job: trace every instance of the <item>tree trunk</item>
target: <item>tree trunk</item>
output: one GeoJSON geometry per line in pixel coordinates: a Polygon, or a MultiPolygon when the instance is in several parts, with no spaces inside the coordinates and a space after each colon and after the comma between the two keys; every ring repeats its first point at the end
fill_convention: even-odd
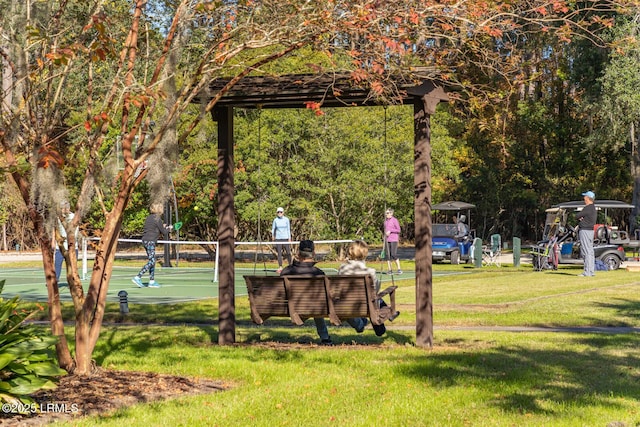
{"type": "MultiPolygon", "coordinates": [[[[43,225],[41,220],[34,220],[34,227],[39,237],[41,251],[43,259],[43,264],[48,294],[48,304],[50,321],[52,334],[58,338],[56,346],[56,352],[58,359],[59,366],[69,372],[73,372],[75,365],[69,349],[65,334],[60,299],[60,294],[58,284],[56,280],[55,267],[53,260],[53,252],[50,238],[43,225]]],[[[34,218],[36,214],[32,216],[32,221],[34,218]]]]}
{"type": "Polygon", "coordinates": [[[76,369],[74,373],[78,375],[89,375],[92,370],[92,355],[100,335],[109,284],[111,276],[124,211],[134,186],[122,185],[115,207],[108,213],[101,238],[97,245],[95,259],[87,295],[81,308],[76,313],[76,369]]]}

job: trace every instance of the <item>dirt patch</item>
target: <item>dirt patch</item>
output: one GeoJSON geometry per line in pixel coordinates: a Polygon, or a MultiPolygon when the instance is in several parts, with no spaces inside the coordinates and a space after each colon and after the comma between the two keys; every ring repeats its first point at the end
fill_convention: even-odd
{"type": "Polygon", "coordinates": [[[37,392],[33,397],[41,409],[27,415],[7,413],[5,406],[0,414],[0,426],[25,427],[44,425],[51,422],[68,420],[88,415],[105,414],[130,405],[191,395],[212,393],[228,389],[229,385],[222,382],[204,379],[198,379],[144,372],[134,372],[97,369],[90,377],[71,375],[63,377],[55,390],[37,392]]]}

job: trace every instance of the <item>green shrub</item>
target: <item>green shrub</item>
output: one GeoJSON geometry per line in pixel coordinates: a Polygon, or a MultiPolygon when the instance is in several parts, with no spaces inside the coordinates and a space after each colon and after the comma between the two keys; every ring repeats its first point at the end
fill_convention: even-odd
{"type": "MultiPolygon", "coordinates": [[[[36,311],[29,312],[19,308],[19,296],[8,300],[0,297],[0,402],[13,403],[31,403],[30,394],[42,389],[51,389],[56,387],[54,379],[67,373],[57,365],[53,347],[57,341],[55,337],[44,334],[31,325],[25,325],[25,321],[36,311]]],[[[0,282],[0,293],[4,290],[5,280],[0,282]]]]}

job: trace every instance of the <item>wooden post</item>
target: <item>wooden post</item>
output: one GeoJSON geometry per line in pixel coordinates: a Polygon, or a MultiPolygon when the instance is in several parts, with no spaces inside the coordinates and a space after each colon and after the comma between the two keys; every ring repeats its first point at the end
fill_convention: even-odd
{"type": "Polygon", "coordinates": [[[233,107],[218,108],[215,114],[218,122],[218,164],[217,168],[218,188],[218,231],[219,271],[219,334],[218,341],[221,346],[235,343],[235,271],[234,267],[235,259],[235,245],[234,232],[235,218],[234,195],[234,161],[233,138],[233,107]]]}
{"type": "Polygon", "coordinates": [[[431,158],[429,105],[425,101],[425,96],[414,101],[414,191],[415,235],[416,301],[416,345],[420,347],[431,347],[433,343],[433,317],[432,294],[432,251],[431,240],[432,236],[431,215],[431,158]]]}

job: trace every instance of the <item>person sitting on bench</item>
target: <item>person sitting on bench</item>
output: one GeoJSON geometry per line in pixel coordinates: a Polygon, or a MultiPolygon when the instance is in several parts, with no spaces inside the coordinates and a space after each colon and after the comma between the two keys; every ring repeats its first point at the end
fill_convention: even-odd
{"type": "MultiPolygon", "coordinates": [[[[340,266],[338,272],[339,275],[370,275],[375,286],[376,294],[380,289],[380,280],[376,277],[376,273],[375,269],[366,266],[365,261],[368,254],[368,244],[362,240],[356,240],[350,244],[347,250],[347,255],[348,261],[340,266]]],[[[367,318],[355,318],[346,320],[359,334],[363,331],[368,322],[367,318]]],[[[386,331],[385,325],[372,325],[377,336],[382,336],[386,331]]],[[[379,299],[380,306],[386,306],[383,300],[379,299]]]]}
{"type": "MultiPolygon", "coordinates": [[[[281,271],[280,276],[295,275],[321,276],[325,275],[324,271],[316,267],[315,266],[315,253],[314,242],[310,240],[302,240],[299,245],[296,259],[281,271]]],[[[321,340],[321,345],[332,345],[333,343],[329,335],[327,326],[324,318],[318,317],[313,319],[314,320],[318,334],[321,340]]]]}

